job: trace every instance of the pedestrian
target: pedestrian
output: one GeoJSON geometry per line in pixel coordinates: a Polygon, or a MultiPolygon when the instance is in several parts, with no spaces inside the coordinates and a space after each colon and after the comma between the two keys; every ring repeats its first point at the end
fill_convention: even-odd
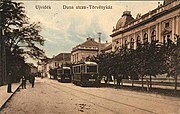
{"type": "Polygon", "coordinates": [[[36,76],[32,75],[31,80],[32,84],[32,88],[34,88],[35,77],[36,76]]]}
{"type": "Polygon", "coordinates": [[[122,75],[119,75],[118,73],[117,80],[117,86],[120,87],[120,83],[122,83],[122,75]]]}
{"type": "Polygon", "coordinates": [[[108,78],[107,80],[107,76],[104,77],[105,84],[107,84],[108,78]]]}
{"type": "Polygon", "coordinates": [[[101,79],[99,75],[97,78],[97,87],[100,87],[101,81],[101,79]]]}
{"type": "Polygon", "coordinates": [[[26,89],[26,79],[24,75],[22,78],[22,89],[26,89]]]}
{"type": "Polygon", "coordinates": [[[120,84],[120,75],[118,75],[117,78],[117,85],[119,88],[120,84]]]}

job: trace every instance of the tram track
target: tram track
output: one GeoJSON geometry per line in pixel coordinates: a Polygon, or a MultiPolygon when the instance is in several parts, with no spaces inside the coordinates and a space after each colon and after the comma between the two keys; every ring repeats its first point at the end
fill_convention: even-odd
{"type": "MultiPolygon", "coordinates": [[[[139,107],[129,104],[117,101],[107,98],[100,96],[94,94],[79,90],[73,88],[63,85],[57,87],[56,83],[51,82],[51,84],[48,84],[55,88],[64,92],[70,94],[73,96],[77,97],[91,103],[93,103],[93,102],[87,99],[81,97],[77,95],[73,94],[72,93],[72,89],[73,91],[77,91],[93,97],[98,98],[105,100],[109,102],[112,102],[117,104],[126,106],[132,108],[137,109],[141,111],[143,111],[147,113],[151,113],[156,114],[156,113],[150,110],[144,109],[140,107],[139,107]],[[61,88],[64,87],[70,89],[71,91],[65,91],[59,88],[61,88]]],[[[102,108],[106,109],[114,113],[120,114],[118,113],[120,112],[117,112],[107,107],[101,106],[103,105],[95,104],[102,108]]]]}
{"type": "MultiPolygon", "coordinates": [[[[64,92],[65,93],[69,94],[73,96],[81,99],[90,103],[94,104],[93,102],[89,100],[76,95],[71,93],[71,91],[65,91],[61,89],[60,91],[64,92]]],[[[119,114],[119,112],[117,112],[111,109],[98,104],[96,104],[98,106],[102,108],[110,111],[114,113],[115,114],[119,114]]],[[[53,83],[49,84],[47,85],[49,85],[58,90],[60,89],[58,87],[53,85],[54,86],[50,85],[53,83]]]]}
{"type": "MultiPolygon", "coordinates": [[[[111,92],[111,94],[118,95],[118,96],[131,97],[132,98],[132,97],[137,99],[141,99],[142,100],[143,99],[143,100],[147,100],[147,101],[155,102],[158,103],[160,102],[164,104],[168,104],[168,105],[180,106],[180,104],[176,104],[174,102],[180,102],[180,100],[167,100],[167,102],[162,101],[161,99],[163,98],[158,97],[158,99],[155,100],[152,100],[152,99],[151,100],[147,98],[142,98],[142,97],[139,97],[133,94],[132,95],[128,95],[129,94],[115,93],[115,92],[111,92]],[[172,102],[173,101],[173,102],[172,102]]],[[[154,98],[154,96],[148,96],[148,95],[145,95],[146,96],[154,98]]],[[[103,92],[105,92],[105,90],[98,90],[103,92]]],[[[163,100],[165,100],[163,99],[163,100]]],[[[142,95],[142,94],[141,94],[142,95]]]]}

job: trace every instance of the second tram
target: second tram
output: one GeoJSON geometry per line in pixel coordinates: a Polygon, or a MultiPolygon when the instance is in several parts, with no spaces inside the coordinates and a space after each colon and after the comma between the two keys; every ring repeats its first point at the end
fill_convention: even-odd
{"type": "Polygon", "coordinates": [[[57,77],[58,81],[63,82],[71,82],[71,68],[69,67],[61,67],[57,69],[57,77]]]}
{"type": "Polygon", "coordinates": [[[98,69],[98,64],[94,62],[81,62],[83,63],[76,64],[72,66],[73,75],[72,78],[72,82],[77,85],[84,86],[95,86],[98,82],[98,76],[99,78],[98,69]]]}

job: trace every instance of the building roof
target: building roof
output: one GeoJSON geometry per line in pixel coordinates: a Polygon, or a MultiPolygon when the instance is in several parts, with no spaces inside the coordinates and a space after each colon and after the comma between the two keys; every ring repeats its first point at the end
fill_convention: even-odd
{"type": "Polygon", "coordinates": [[[112,48],[112,43],[109,43],[109,44],[105,46],[102,50],[103,51],[111,50],[112,48]]]}
{"type": "Polygon", "coordinates": [[[118,21],[116,25],[116,29],[119,29],[124,27],[132,21],[135,19],[133,18],[130,11],[124,11],[122,16],[118,21]]]}
{"type": "MultiPolygon", "coordinates": [[[[96,50],[97,51],[99,47],[99,43],[94,40],[94,38],[92,38],[88,37],[86,41],[83,43],[78,45],[71,50],[73,51],[80,50],[84,49],[82,50],[96,50]]],[[[101,49],[105,47],[105,43],[101,43],[101,49]]]]}
{"type": "Polygon", "coordinates": [[[59,54],[54,57],[49,60],[51,61],[70,61],[71,59],[71,53],[61,53],[59,54]]]}

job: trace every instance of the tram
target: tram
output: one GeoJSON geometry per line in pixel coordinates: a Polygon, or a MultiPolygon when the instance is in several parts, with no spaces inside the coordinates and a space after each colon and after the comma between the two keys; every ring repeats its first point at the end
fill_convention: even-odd
{"type": "Polygon", "coordinates": [[[94,62],[81,62],[83,63],[76,64],[72,66],[73,75],[72,77],[72,81],[75,85],[86,86],[95,86],[98,82],[99,75],[98,72],[98,64],[94,62]]]}
{"type": "Polygon", "coordinates": [[[71,68],[69,67],[61,67],[57,69],[57,77],[58,81],[63,82],[71,82],[71,68]]]}

